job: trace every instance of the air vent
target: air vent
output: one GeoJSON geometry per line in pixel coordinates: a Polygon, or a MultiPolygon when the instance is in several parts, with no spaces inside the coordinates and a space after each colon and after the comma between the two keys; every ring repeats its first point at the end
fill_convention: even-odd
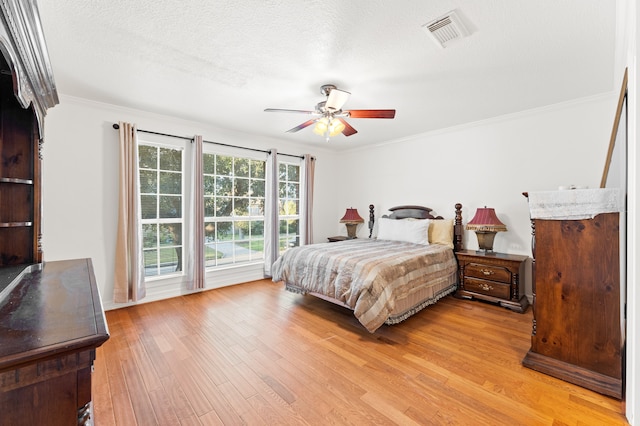
{"type": "Polygon", "coordinates": [[[423,25],[423,27],[434,39],[440,47],[446,47],[453,42],[469,35],[469,31],[465,26],[456,11],[454,10],[428,23],[423,25]]]}

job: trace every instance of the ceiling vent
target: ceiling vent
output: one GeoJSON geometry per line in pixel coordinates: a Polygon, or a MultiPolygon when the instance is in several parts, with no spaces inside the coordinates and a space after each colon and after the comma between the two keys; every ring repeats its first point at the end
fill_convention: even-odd
{"type": "Polygon", "coordinates": [[[439,46],[443,48],[448,46],[449,44],[469,35],[469,31],[465,26],[460,18],[459,14],[454,10],[428,23],[423,25],[423,28],[432,36],[439,46]]]}

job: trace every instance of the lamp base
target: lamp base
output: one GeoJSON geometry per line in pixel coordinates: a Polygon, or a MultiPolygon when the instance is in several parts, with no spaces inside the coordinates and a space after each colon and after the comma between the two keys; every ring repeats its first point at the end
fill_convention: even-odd
{"type": "Polygon", "coordinates": [[[347,235],[348,239],[355,239],[357,238],[356,233],[357,227],[357,223],[346,223],[345,225],[347,229],[347,235]]]}
{"type": "Polygon", "coordinates": [[[478,241],[479,248],[485,252],[493,252],[493,245],[496,232],[476,231],[476,234],[478,241]]]}

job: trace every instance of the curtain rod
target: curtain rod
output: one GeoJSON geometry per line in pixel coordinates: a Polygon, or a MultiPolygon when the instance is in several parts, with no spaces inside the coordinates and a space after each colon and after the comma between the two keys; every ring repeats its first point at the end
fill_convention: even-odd
{"type": "MultiPolygon", "coordinates": [[[[270,153],[270,150],[264,150],[253,148],[244,147],[235,145],[227,144],[219,142],[203,140],[204,143],[214,144],[229,147],[265,153],[270,153]]],[[[151,134],[176,138],[186,140],[193,142],[193,138],[151,131],[139,129],[136,129],[137,132],[141,132],[151,134]]],[[[303,159],[305,156],[282,153],[279,152],[276,154],[303,159]]],[[[114,123],[112,127],[117,130],[120,124],[114,123]]],[[[316,157],[311,157],[314,159],[316,157]]]]}

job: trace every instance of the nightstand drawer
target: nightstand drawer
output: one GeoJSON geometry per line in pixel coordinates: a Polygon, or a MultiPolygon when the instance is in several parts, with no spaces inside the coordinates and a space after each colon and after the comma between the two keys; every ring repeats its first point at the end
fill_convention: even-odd
{"type": "Polygon", "coordinates": [[[464,289],[469,292],[472,292],[507,300],[510,299],[510,285],[497,282],[480,279],[465,277],[464,280],[464,289]]]}
{"type": "Polygon", "coordinates": [[[510,284],[512,279],[512,275],[510,271],[502,267],[476,263],[468,263],[465,267],[464,271],[465,277],[472,277],[510,284]]]}

